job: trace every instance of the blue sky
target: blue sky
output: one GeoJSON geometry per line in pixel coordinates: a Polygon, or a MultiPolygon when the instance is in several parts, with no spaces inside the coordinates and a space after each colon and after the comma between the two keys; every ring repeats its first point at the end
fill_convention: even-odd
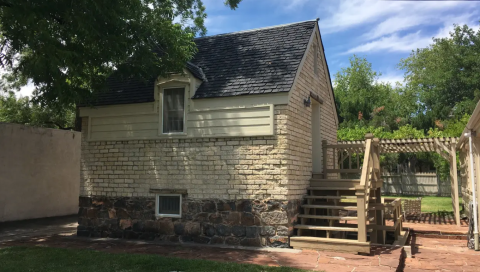
{"type": "MultiPolygon", "coordinates": [[[[446,37],[453,28],[453,24],[466,24],[478,30],[480,15],[480,1],[387,1],[365,0],[243,0],[240,4],[238,9],[233,11],[223,4],[224,0],[203,0],[207,10],[208,16],[206,23],[208,31],[207,35],[211,35],[296,22],[321,18],[319,23],[331,76],[343,67],[348,66],[348,58],[354,54],[365,57],[372,63],[373,69],[383,74],[380,80],[394,83],[403,80],[403,72],[396,68],[401,58],[407,57],[413,49],[429,46],[433,37],[446,37]]],[[[30,95],[33,88],[31,84],[22,88],[20,95],[30,95]]]]}
{"type": "Polygon", "coordinates": [[[348,58],[354,54],[366,57],[375,70],[383,74],[380,80],[392,82],[403,80],[403,72],[396,68],[401,58],[407,57],[413,49],[429,46],[432,41],[432,37],[446,37],[453,28],[453,24],[466,24],[478,30],[480,15],[480,1],[386,1],[364,0],[243,0],[236,11],[232,11],[223,5],[223,0],[203,0],[207,10],[208,16],[206,23],[209,35],[224,33],[283,24],[320,18],[319,25],[332,78],[338,70],[349,65],[348,58]]]}

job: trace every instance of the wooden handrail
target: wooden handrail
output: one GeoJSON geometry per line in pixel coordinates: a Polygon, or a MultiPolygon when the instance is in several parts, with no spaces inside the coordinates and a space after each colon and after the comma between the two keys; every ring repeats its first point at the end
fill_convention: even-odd
{"type": "Polygon", "coordinates": [[[334,161],[333,169],[327,169],[327,160],[323,159],[323,172],[324,178],[331,178],[336,175],[339,179],[343,173],[347,177],[351,174],[360,174],[360,183],[355,187],[356,191],[357,204],[358,242],[367,242],[367,213],[369,212],[370,192],[374,184],[378,189],[380,177],[380,163],[379,152],[380,150],[379,139],[373,138],[373,134],[367,134],[364,141],[330,144],[325,140],[322,141],[323,151],[323,158],[327,158],[331,153],[334,161]],[[361,160],[361,153],[363,153],[363,163],[361,160]],[[355,160],[354,164],[352,168],[352,160],[355,160]]]}
{"type": "Polygon", "coordinates": [[[365,143],[365,152],[360,181],[360,185],[356,187],[357,203],[358,231],[358,241],[363,242],[367,242],[367,227],[366,223],[367,219],[367,215],[369,208],[370,196],[370,192],[372,184],[372,180],[376,182],[379,180],[380,167],[379,156],[379,140],[373,138],[373,135],[367,133],[365,143]]]}
{"type": "Polygon", "coordinates": [[[371,149],[372,141],[371,139],[367,139],[365,145],[365,152],[363,165],[361,177],[360,185],[364,187],[365,187],[366,181],[368,177],[369,171],[370,170],[369,168],[371,153],[371,149]]]}

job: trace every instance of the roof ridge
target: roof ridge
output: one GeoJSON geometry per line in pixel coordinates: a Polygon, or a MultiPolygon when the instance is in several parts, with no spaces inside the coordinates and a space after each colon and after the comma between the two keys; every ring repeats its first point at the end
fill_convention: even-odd
{"type": "Polygon", "coordinates": [[[195,38],[195,40],[200,39],[209,38],[219,36],[223,36],[237,34],[252,32],[263,30],[271,29],[288,26],[302,23],[311,22],[318,22],[319,18],[316,18],[318,19],[302,21],[284,24],[272,26],[263,27],[246,30],[237,31],[233,32],[218,34],[213,35],[209,36],[199,37],[195,38]]]}

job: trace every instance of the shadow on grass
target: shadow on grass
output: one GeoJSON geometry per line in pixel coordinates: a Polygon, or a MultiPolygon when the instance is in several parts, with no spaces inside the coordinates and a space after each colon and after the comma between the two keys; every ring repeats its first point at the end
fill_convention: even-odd
{"type": "Polygon", "coordinates": [[[31,238],[0,244],[0,271],[86,271],[90,272],[101,271],[214,271],[224,271],[233,272],[238,271],[291,272],[310,271],[298,268],[312,269],[316,267],[317,254],[312,255],[308,260],[302,257],[303,262],[299,262],[298,255],[290,252],[272,254],[266,251],[211,247],[202,245],[160,244],[142,241],[128,241],[112,239],[87,239],[71,237],[51,236],[31,238]]]}
{"type": "MultiPolygon", "coordinates": [[[[413,223],[429,224],[436,225],[456,225],[454,213],[449,211],[440,211],[436,212],[432,212],[417,214],[407,214],[404,222],[413,223]]],[[[466,224],[465,220],[461,220],[462,225],[466,224]]]]}

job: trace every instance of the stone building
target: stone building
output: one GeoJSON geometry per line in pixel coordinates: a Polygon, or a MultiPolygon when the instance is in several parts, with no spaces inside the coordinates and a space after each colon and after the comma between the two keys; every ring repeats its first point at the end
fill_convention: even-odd
{"type": "MultiPolygon", "coordinates": [[[[94,106],[79,108],[82,119],[82,172],[78,236],[151,239],[171,241],[254,246],[287,246],[299,211],[302,199],[313,173],[321,173],[323,165],[321,141],[335,142],[338,122],[333,92],[317,20],[198,38],[194,39],[199,51],[181,74],[173,74],[167,78],[157,78],[148,83],[132,80],[125,81],[109,80],[109,91],[100,95],[94,106]]],[[[325,164],[334,164],[332,158],[325,164]]]]}

